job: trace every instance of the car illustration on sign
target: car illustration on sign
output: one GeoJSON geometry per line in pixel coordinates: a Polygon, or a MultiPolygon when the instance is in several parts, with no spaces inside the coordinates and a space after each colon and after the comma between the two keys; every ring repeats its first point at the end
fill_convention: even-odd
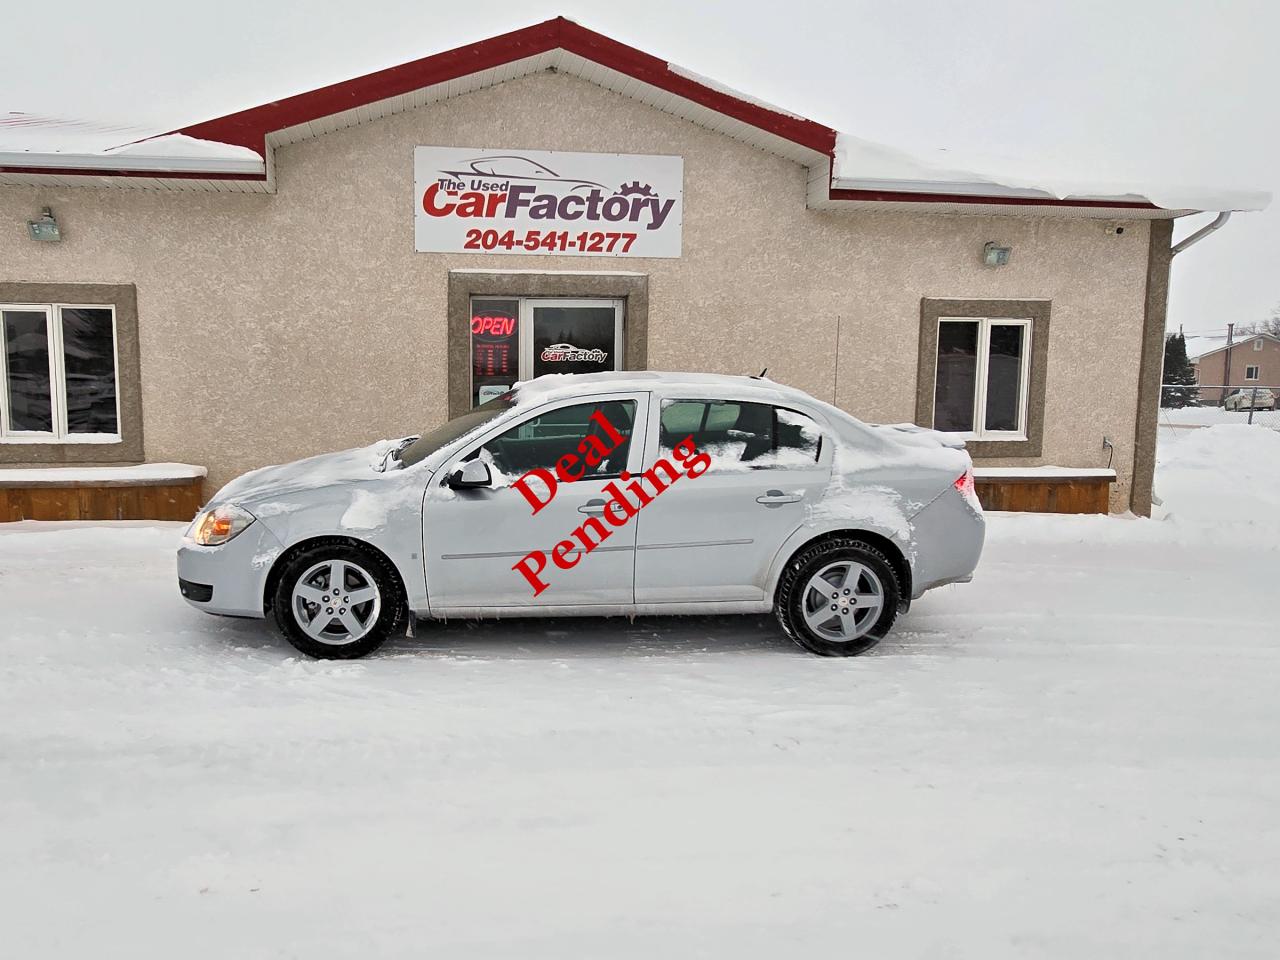
{"type": "Polygon", "coordinates": [[[536,182],[552,182],[572,184],[574,190],[589,187],[607,188],[603,184],[587,180],[563,177],[555,171],[544,165],[526,157],[515,155],[482,157],[463,162],[468,169],[440,171],[461,179],[478,177],[536,182]]]}
{"type": "Polygon", "coordinates": [[[198,610],[231,616],[272,617],[291,643],[306,655],[328,658],[362,657],[405,630],[410,620],[524,616],[774,613],[787,637],[817,655],[846,656],[866,651],[886,635],[901,612],[928,589],[970,579],[983,549],[985,523],[962,441],[912,425],[873,426],[802,392],[761,378],[635,371],[543,376],[527,382],[421,435],[252,471],[220,489],[187,530],[176,561],[180,592],[198,610]]]}

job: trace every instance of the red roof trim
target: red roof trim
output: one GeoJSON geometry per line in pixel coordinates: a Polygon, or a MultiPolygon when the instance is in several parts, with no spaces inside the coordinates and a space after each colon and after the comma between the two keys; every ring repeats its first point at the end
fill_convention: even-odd
{"type": "Polygon", "coordinates": [[[831,200],[887,202],[904,202],[999,205],[1036,206],[1066,206],[1088,208],[1156,210],[1162,208],[1148,202],[1022,197],[983,196],[940,193],[931,193],[837,188],[833,187],[829,190],[831,200]]]}
{"type": "Polygon", "coordinates": [[[157,170],[135,170],[92,168],[78,168],[0,165],[0,173],[41,175],[46,176],[135,177],[147,178],[244,181],[265,182],[267,178],[266,174],[257,174],[220,172],[157,170]]]}
{"type": "Polygon", "coordinates": [[[829,155],[834,147],[836,132],[825,126],[750,103],[672,71],[667,62],[560,17],[545,22],[414,61],[176,130],[191,137],[241,145],[262,153],[268,133],[531,57],[555,49],[562,49],[702,105],[787,140],[829,155]]]}
{"type": "MultiPolygon", "coordinates": [[[[569,52],[833,159],[837,132],[821,124],[744,100],[674,71],[668,62],[559,17],[534,25],[431,56],[172,131],[196,138],[243,146],[265,156],[267,134],[560,48],[569,52]]],[[[1119,201],[988,197],[948,194],[857,190],[828,188],[831,200],[1110,208],[1115,209],[1161,209],[1154,204],[1119,201]]],[[[3,172],[106,176],[150,176],[164,178],[266,180],[264,175],[187,172],[82,171],[31,167],[0,167],[3,172]]]]}

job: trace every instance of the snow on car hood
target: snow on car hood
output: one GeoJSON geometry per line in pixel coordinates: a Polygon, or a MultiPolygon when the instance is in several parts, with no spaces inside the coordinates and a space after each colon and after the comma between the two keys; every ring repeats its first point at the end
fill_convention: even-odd
{"type": "Polygon", "coordinates": [[[928,449],[942,447],[960,450],[966,449],[964,440],[955,436],[911,423],[897,423],[895,424],[868,424],[878,431],[888,434],[894,441],[911,446],[928,449]]]}
{"type": "Polygon", "coordinates": [[[399,444],[400,440],[381,440],[367,446],[315,456],[288,463],[269,466],[248,472],[224,486],[209,503],[235,502],[247,506],[257,503],[269,503],[299,492],[349,484],[402,477],[403,471],[379,472],[383,460],[388,452],[399,444]]]}

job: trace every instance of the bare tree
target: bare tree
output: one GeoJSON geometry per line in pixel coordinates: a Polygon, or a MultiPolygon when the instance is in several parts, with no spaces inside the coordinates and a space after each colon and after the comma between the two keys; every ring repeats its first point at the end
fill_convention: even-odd
{"type": "Polygon", "coordinates": [[[1263,320],[1250,322],[1237,325],[1235,332],[1236,337],[1251,336],[1262,333],[1269,334],[1280,339],[1280,304],[1277,304],[1272,310],[1269,317],[1263,320]]]}

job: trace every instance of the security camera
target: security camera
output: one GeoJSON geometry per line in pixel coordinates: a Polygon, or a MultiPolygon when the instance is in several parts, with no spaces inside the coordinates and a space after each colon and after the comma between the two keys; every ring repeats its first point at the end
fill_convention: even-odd
{"type": "Polygon", "coordinates": [[[1119,236],[1123,236],[1125,232],[1125,228],[1122,224],[1111,223],[1106,226],[1106,232],[1108,235],[1119,236]]]}

